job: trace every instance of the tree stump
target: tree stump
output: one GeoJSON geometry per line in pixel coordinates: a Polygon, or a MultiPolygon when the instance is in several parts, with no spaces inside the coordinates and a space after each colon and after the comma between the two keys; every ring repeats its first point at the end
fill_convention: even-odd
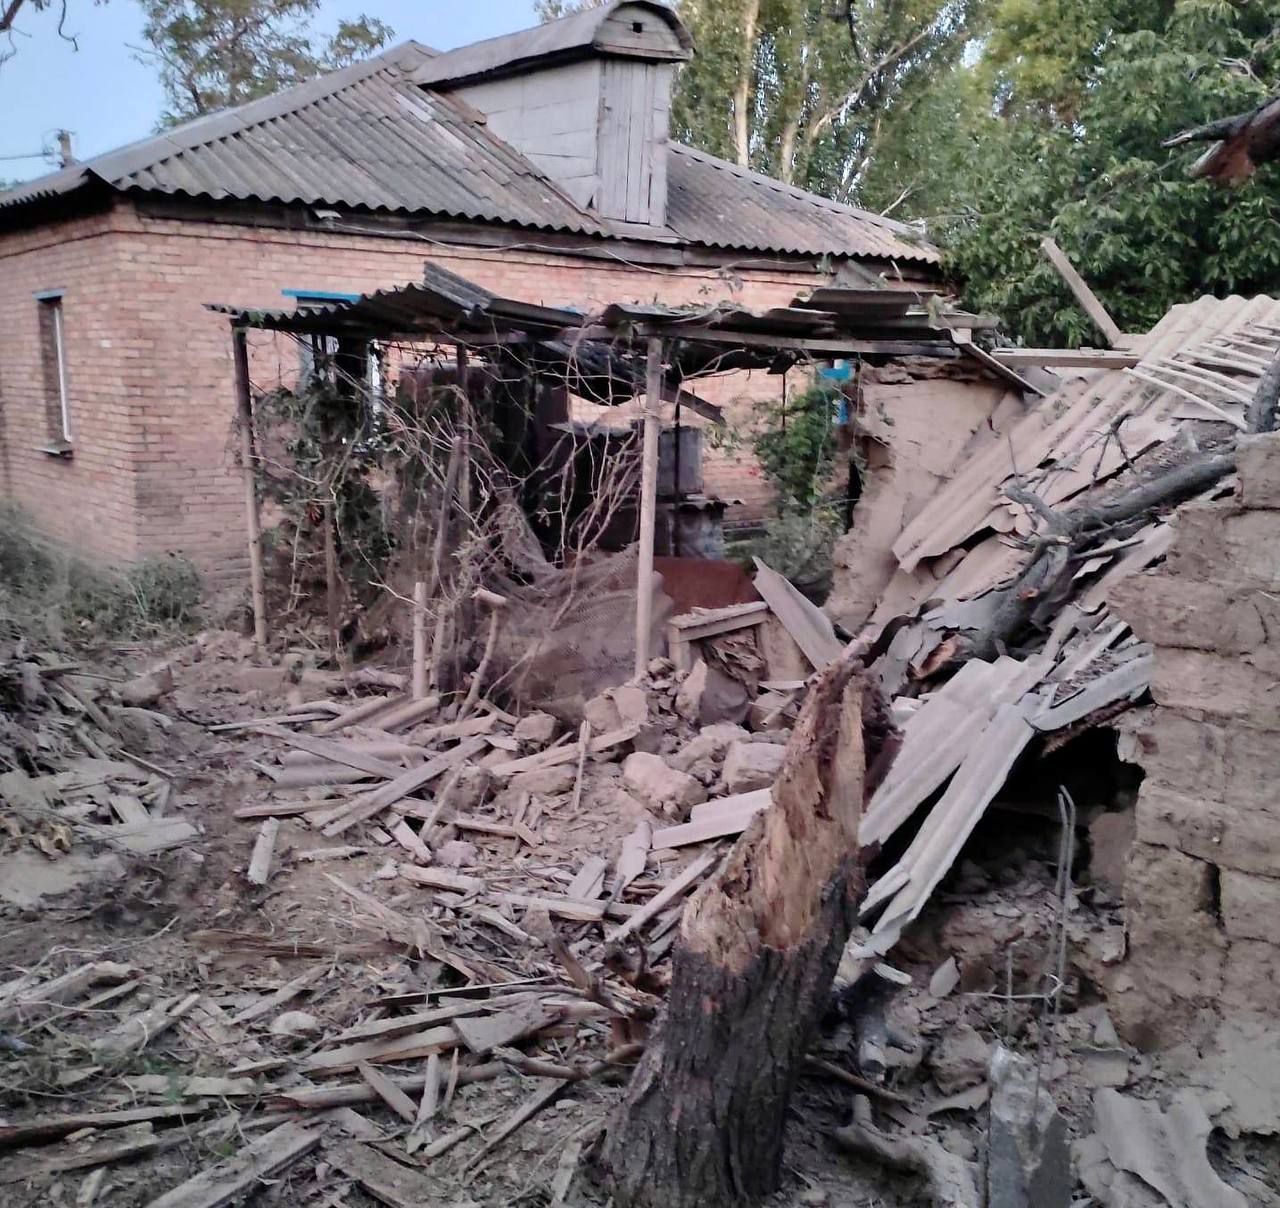
{"type": "MultiPolygon", "coordinates": [[[[651,1042],[609,1127],[601,1157],[618,1208],[717,1208],[756,1200],[776,1189],[780,1177],[783,1130],[788,1103],[821,1015],[864,888],[857,837],[867,781],[868,746],[879,746],[878,738],[864,739],[864,681],[855,658],[847,657],[831,667],[811,690],[790,741],[771,807],[755,820],[720,870],[692,898],[682,920],[665,1019],[659,1035],[651,1042]]],[[[866,719],[884,725],[886,716],[873,692],[866,719]]]]}

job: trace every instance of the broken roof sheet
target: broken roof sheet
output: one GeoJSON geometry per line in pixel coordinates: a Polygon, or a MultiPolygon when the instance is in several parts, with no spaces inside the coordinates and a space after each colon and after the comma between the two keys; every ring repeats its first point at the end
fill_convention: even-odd
{"type": "MultiPolygon", "coordinates": [[[[994,616],[1023,589],[1015,577],[1034,555],[1029,539],[1053,535],[1043,517],[1004,493],[1018,486],[1059,514],[1096,502],[1183,463],[1235,434],[1265,368],[1280,351],[1280,302],[1269,297],[1204,299],[1172,309],[1150,333],[1136,341],[1137,366],[1084,374],[1036,404],[1002,439],[991,441],[909,522],[894,548],[900,567],[870,625],[883,635],[872,670],[891,696],[925,696],[909,705],[901,754],[869,803],[860,829],[863,843],[884,842],[944,785],[906,854],[871,887],[863,911],[873,919],[869,936],[854,955],[865,958],[887,951],[921,909],[985,809],[1036,734],[1061,738],[1115,716],[1147,692],[1152,668],[1151,648],[1107,609],[1112,586],[1158,561],[1169,548],[1170,526],[1162,519],[1136,512],[1121,532],[1107,526],[1049,582],[1025,587],[1036,608],[1017,643],[1016,657],[965,658],[966,640],[992,630],[994,616]],[[954,671],[939,688],[936,676],[954,671]]],[[[1200,499],[1228,488],[1219,480],[1200,499]]]]}
{"type": "Polygon", "coordinates": [[[490,133],[485,122],[466,106],[412,83],[411,75],[437,53],[411,40],[368,60],[221,113],[202,117],[141,141],[70,166],[0,194],[0,211],[39,221],[42,204],[92,188],[220,201],[251,201],[469,220],[593,237],[671,240],[710,248],[937,264],[938,251],[912,229],[870,213],[822,199],[677,144],[670,144],[668,226],[651,231],[631,225],[620,231],[575,203],[525,157],[490,133]]]}

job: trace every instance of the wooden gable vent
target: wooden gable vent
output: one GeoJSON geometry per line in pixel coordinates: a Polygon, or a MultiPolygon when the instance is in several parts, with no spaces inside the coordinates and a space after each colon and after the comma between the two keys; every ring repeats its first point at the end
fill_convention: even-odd
{"type": "Polygon", "coordinates": [[[518,150],[579,203],[607,220],[651,226],[665,226],[667,193],[666,162],[671,88],[676,65],[692,56],[692,41],[673,10],[649,0],[616,0],[533,29],[477,43],[438,56],[415,74],[415,81],[436,91],[453,93],[484,115],[491,132],[518,150]]]}

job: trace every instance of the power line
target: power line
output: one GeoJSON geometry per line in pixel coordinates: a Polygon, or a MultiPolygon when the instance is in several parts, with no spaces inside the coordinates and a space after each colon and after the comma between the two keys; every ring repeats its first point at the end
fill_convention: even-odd
{"type": "Polygon", "coordinates": [[[5,155],[0,155],[0,161],[12,161],[32,159],[44,159],[49,153],[43,150],[37,153],[22,155],[23,154],[5,155]]]}

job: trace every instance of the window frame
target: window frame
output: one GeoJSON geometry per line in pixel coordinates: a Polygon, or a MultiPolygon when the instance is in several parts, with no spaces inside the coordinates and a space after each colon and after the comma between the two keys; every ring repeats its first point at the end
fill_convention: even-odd
{"type": "Polygon", "coordinates": [[[34,296],[39,308],[38,313],[41,319],[41,350],[42,368],[45,378],[45,395],[46,427],[49,442],[41,451],[58,456],[70,456],[74,447],[74,427],[72,423],[65,319],[65,291],[61,289],[37,291],[34,296]],[[52,340],[52,366],[44,342],[44,318],[50,315],[50,333],[52,340]],[[56,389],[57,406],[54,410],[51,386],[56,389]],[[54,382],[49,381],[49,369],[53,370],[54,382]]]}

